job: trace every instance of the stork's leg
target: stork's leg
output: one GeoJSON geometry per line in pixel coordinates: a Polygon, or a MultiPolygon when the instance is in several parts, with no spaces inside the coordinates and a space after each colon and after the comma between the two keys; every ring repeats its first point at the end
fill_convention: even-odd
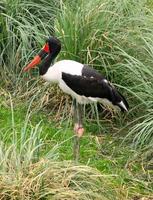
{"type": "Polygon", "coordinates": [[[73,103],[73,109],[74,125],[74,133],[75,131],[74,142],[73,152],[74,158],[77,162],[79,158],[80,146],[80,139],[82,136],[84,132],[84,130],[82,120],[83,115],[82,110],[82,106],[75,101],[77,100],[74,100],[73,103]]]}

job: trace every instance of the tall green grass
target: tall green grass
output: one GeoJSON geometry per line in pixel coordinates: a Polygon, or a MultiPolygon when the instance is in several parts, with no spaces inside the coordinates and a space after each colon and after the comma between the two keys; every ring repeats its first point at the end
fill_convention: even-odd
{"type": "Polygon", "coordinates": [[[0,34],[0,50],[1,54],[0,65],[0,74],[2,78],[3,76],[3,81],[9,88],[17,86],[25,81],[22,78],[22,69],[29,60],[31,56],[31,54],[38,50],[43,43],[45,38],[50,35],[54,33],[54,27],[53,29],[55,14],[58,7],[57,2],[53,0],[49,1],[43,0],[37,1],[32,1],[14,0],[16,1],[8,0],[2,0],[0,6],[0,13],[1,11],[0,20],[1,31],[0,34]]]}

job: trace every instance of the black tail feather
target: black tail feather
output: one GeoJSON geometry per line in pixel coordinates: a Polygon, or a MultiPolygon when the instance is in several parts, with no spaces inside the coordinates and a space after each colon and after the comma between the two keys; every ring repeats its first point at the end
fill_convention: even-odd
{"type": "Polygon", "coordinates": [[[129,107],[129,105],[127,101],[123,95],[114,87],[111,87],[112,95],[112,102],[113,104],[118,106],[121,110],[121,111],[125,112],[123,111],[128,111],[129,107]]]}
{"type": "MultiPolygon", "coordinates": [[[[123,95],[118,91],[118,93],[120,96],[127,110],[129,109],[129,105],[127,101],[123,95]]],[[[124,112],[125,111],[126,111],[123,107],[119,105],[119,107],[122,109],[120,110],[124,112]]]]}
{"type": "Polygon", "coordinates": [[[122,98],[123,102],[125,105],[128,111],[129,108],[129,105],[127,101],[123,95],[119,92],[118,91],[119,94],[122,98]]]}

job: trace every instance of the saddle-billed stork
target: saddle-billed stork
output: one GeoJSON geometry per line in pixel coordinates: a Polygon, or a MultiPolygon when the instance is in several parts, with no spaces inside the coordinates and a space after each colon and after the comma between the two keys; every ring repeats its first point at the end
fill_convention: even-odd
{"type": "Polygon", "coordinates": [[[122,111],[127,111],[129,107],[127,102],[123,95],[118,92],[116,88],[105,79],[105,77],[94,69],[89,67],[90,66],[71,60],[62,60],[53,64],[53,61],[59,53],[61,49],[61,43],[58,39],[54,37],[50,37],[45,44],[39,53],[34,58],[24,69],[25,72],[39,64],[42,61],[41,65],[39,65],[39,70],[40,76],[44,79],[49,82],[53,82],[57,83],[62,90],[66,93],[72,96],[74,104],[74,128],[75,134],[74,155],[75,159],[78,159],[79,153],[79,138],[83,135],[84,131],[82,120],[82,104],[93,102],[99,102],[103,104],[109,104],[114,106],[118,106],[122,111]]]}

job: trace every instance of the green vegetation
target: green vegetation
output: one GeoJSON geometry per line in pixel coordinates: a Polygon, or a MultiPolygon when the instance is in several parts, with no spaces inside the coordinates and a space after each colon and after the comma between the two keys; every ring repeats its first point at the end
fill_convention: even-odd
{"type": "Polygon", "coordinates": [[[141,199],[141,197],[151,198],[153,191],[153,163],[152,156],[153,130],[152,126],[153,112],[153,71],[152,67],[153,61],[153,8],[152,1],[142,0],[94,0],[81,0],[75,1],[65,0],[61,1],[51,0],[28,1],[22,0],[1,0],[0,5],[0,74],[1,78],[0,91],[0,199],[95,199],[99,200],[112,199],[124,200],[129,199],[141,199]],[[115,83],[118,88],[127,98],[131,108],[127,114],[115,113],[101,107],[86,106],[84,110],[86,132],[81,141],[81,152],[80,165],[72,162],[73,129],[71,107],[71,99],[60,91],[56,86],[51,86],[39,79],[37,70],[29,74],[23,74],[22,69],[39,49],[48,35],[55,35],[62,41],[62,50],[57,59],[73,59],[83,63],[87,63],[103,73],[111,82],[115,83]]]}

